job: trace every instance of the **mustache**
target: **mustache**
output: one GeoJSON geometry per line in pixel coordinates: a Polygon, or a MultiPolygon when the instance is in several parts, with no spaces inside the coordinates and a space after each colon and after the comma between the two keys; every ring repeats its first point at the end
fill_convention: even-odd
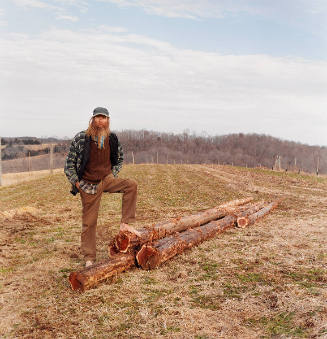
{"type": "Polygon", "coordinates": [[[98,131],[107,130],[108,128],[108,126],[94,126],[94,129],[98,131]]]}

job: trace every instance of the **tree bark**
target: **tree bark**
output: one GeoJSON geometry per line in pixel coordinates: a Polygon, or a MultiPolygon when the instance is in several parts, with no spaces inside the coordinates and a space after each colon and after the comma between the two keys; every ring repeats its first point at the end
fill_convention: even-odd
{"type": "Polygon", "coordinates": [[[69,277],[70,284],[72,289],[75,290],[79,289],[83,291],[92,287],[98,284],[99,282],[116,275],[130,268],[131,267],[135,266],[135,253],[130,253],[128,254],[118,254],[112,258],[84,269],[78,272],[72,272],[69,277]]]}
{"type": "Polygon", "coordinates": [[[243,228],[244,228],[254,223],[259,219],[263,217],[270,212],[275,208],[278,206],[278,201],[275,201],[260,209],[256,212],[246,216],[239,216],[237,219],[237,223],[238,227],[243,228]]]}
{"type": "MultiPolygon", "coordinates": [[[[115,237],[113,245],[117,250],[119,252],[126,253],[131,248],[135,248],[152,241],[163,238],[174,233],[183,231],[189,228],[196,227],[207,223],[213,220],[216,220],[224,217],[228,214],[234,212],[237,206],[244,205],[252,201],[254,198],[247,198],[243,199],[238,199],[219,206],[193,215],[180,218],[176,218],[170,221],[166,221],[155,224],[150,228],[138,229],[142,236],[138,237],[128,232],[121,232],[115,237]]],[[[109,248],[109,253],[113,250],[109,248]]]]}
{"type": "Polygon", "coordinates": [[[159,240],[152,244],[144,244],[136,256],[137,263],[144,269],[153,269],[174,256],[181,253],[187,249],[191,248],[210,238],[214,237],[216,234],[224,232],[227,229],[233,227],[236,221],[236,216],[232,215],[229,215],[217,221],[212,221],[206,224],[193,229],[189,229],[181,233],[177,233],[168,237],[159,240]]]}

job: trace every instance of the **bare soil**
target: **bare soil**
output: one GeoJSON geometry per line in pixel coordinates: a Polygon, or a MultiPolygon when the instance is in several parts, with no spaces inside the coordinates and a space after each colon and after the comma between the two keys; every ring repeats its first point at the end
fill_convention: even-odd
{"type": "MultiPolygon", "coordinates": [[[[0,338],[280,338],[327,338],[327,178],[229,166],[179,165],[126,165],[120,176],[134,178],[138,183],[137,228],[173,217],[186,215],[210,208],[233,199],[250,196],[269,201],[280,199],[279,207],[265,218],[246,229],[233,229],[167,262],[156,270],[146,271],[134,268],[83,293],[71,291],[68,281],[69,272],[83,268],[83,261],[79,252],[81,209],[80,199],[69,194],[70,187],[62,172],[15,185],[0,188],[0,338]]],[[[98,223],[98,261],[107,258],[107,244],[118,231],[121,207],[121,194],[105,194],[102,199],[98,223]]]]}

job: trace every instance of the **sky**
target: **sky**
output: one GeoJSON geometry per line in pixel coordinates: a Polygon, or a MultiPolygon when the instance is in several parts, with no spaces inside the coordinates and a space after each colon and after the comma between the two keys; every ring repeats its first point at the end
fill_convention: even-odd
{"type": "Polygon", "coordinates": [[[177,133],[187,132],[199,135],[224,135],[232,133],[258,133],[312,145],[327,146],[327,0],[95,0],[0,0],[0,136],[72,137],[87,126],[93,110],[97,106],[107,107],[111,117],[111,129],[118,131],[129,129],[177,133]]]}

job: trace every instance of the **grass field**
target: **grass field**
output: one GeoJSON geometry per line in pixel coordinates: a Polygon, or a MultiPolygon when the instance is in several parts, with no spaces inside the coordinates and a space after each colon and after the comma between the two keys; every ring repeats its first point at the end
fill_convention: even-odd
{"type": "MultiPolygon", "coordinates": [[[[81,213],[80,199],[69,194],[69,185],[62,172],[21,183],[0,188],[0,338],[261,338],[327,338],[327,178],[225,166],[185,165],[126,165],[119,176],[134,178],[138,183],[137,228],[173,217],[186,215],[209,208],[230,200],[247,196],[269,200],[282,199],[278,208],[264,219],[245,229],[233,229],[167,262],[156,270],[146,271],[135,268],[107,281],[84,293],[71,291],[68,281],[69,272],[82,268],[83,261],[79,252],[81,213]]],[[[119,229],[121,194],[105,194],[102,199],[98,225],[98,261],[106,258],[107,244],[119,229]]]]}
{"type": "MultiPolygon", "coordinates": [[[[28,181],[34,180],[43,177],[47,176],[50,174],[50,170],[41,170],[37,171],[24,172],[14,173],[7,173],[2,175],[2,185],[5,186],[13,185],[28,181]]],[[[53,172],[56,173],[62,173],[64,169],[54,169],[53,172]]]]}

